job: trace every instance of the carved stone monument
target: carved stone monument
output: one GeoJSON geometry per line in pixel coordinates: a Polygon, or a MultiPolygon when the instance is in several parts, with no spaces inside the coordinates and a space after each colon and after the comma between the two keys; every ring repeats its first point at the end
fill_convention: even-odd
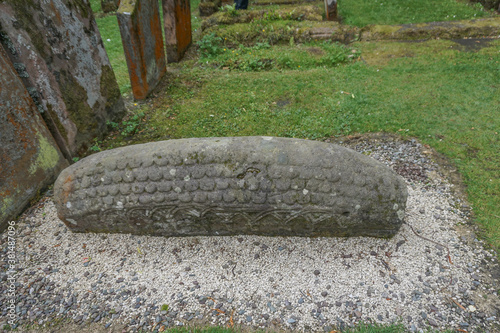
{"type": "Polygon", "coordinates": [[[102,152],[83,159],[63,171],[55,183],[55,201],[59,216],[74,232],[112,232],[170,236],[221,235],[245,234],[295,236],[365,236],[390,237],[396,233],[404,219],[407,195],[406,185],[403,179],[386,166],[375,160],[346,148],[331,144],[306,140],[268,137],[232,137],[173,140],[130,146],[102,152]]]}
{"type": "Polygon", "coordinates": [[[150,92],[154,89],[166,72],[166,63],[158,0],[121,0],[117,15],[121,35],[130,78],[133,94],[135,99],[145,99],[150,92]]]}
{"type": "Polygon", "coordinates": [[[191,45],[192,40],[191,19],[190,0],[162,0],[164,22],[164,26],[166,46],[167,60],[169,63],[173,62],[177,62],[181,60],[188,47],[191,45]]]}

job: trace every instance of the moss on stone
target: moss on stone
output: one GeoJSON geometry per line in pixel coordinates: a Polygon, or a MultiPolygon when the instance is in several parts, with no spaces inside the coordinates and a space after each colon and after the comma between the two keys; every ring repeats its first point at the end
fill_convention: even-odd
{"type": "Polygon", "coordinates": [[[13,25],[16,29],[21,29],[26,31],[30,37],[31,41],[42,58],[48,59],[49,55],[44,40],[43,31],[33,24],[34,16],[33,18],[33,13],[42,12],[42,8],[32,0],[5,0],[14,10],[17,21],[14,22],[13,25]]]}
{"type": "Polygon", "coordinates": [[[123,14],[127,13],[132,14],[135,10],[136,4],[136,0],[121,0],[119,7],[117,11],[118,14],[123,14]]]}
{"type": "Polygon", "coordinates": [[[211,2],[203,2],[205,3],[200,3],[198,7],[200,15],[201,16],[209,16],[217,12],[218,8],[215,3],[211,2]]]}
{"type": "Polygon", "coordinates": [[[326,30],[329,32],[328,40],[344,42],[346,38],[350,38],[358,33],[358,27],[343,26],[336,22],[324,21],[305,21],[279,20],[277,21],[256,21],[249,24],[240,23],[228,25],[210,27],[202,33],[207,34],[214,33],[219,37],[225,38],[225,42],[227,46],[235,46],[241,44],[249,46],[253,45],[258,42],[267,42],[271,44],[289,44],[292,36],[296,42],[306,42],[315,39],[316,32],[326,30]]]}
{"type": "Polygon", "coordinates": [[[75,139],[75,146],[79,147],[82,143],[86,142],[92,138],[94,133],[97,133],[99,119],[97,119],[91,107],[87,103],[85,98],[81,96],[87,96],[87,92],[77,81],[71,74],[66,71],[61,71],[58,80],[59,85],[62,91],[62,96],[69,114],[69,117],[79,130],[76,138],[75,139]]]}
{"type": "Polygon", "coordinates": [[[437,22],[403,25],[371,25],[362,29],[361,34],[361,40],[365,41],[380,40],[415,40],[433,38],[450,39],[468,37],[498,36],[500,33],[500,20],[493,18],[486,18],[488,19],[469,20],[450,22],[437,22]]]}
{"type": "Polygon", "coordinates": [[[35,161],[31,165],[28,172],[32,175],[40,169],[47,171],[56,167],[59,163],[60,156],[58,150],[43,136],[38,132],[36,133],[38,140],[39,146],[39,150],[35,161]]]}
{"type": "Polygon", "coordinates": [[[102,74],[100,80],[100,92],[106,101],[105,105],[106,115],[111,115],[113,121],[119,121],[125,114],[125,109],[120,101],[121,100],[121,96],[119,88],[113,69],[109,66],[106,65],[101,67],[102,74]]]}
{"type": "Polygon", "coordinates": [[[241,23],[248,23],[257,20],[266,20],[270,21],[285,20],[310,21],[323,21],[322,12],[318,7],[309,5],[303,6],[296,6],[285,8],[278,10],[254,10],[238,11],[235,15],[230,12],[217,12],[202,22],[202,31],[216,25],[227,25],[241,23]]]}

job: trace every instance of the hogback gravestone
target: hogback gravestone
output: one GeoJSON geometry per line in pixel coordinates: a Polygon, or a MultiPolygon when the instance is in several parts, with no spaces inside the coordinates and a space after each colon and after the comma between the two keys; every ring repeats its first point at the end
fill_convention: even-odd
{"type": "Polygon", "coordinates": [[[59,216],[74,232],[114,232],[168,236],[231,235],[244,234],[294,236],[365,236],[388,237],[396,233],[404,219],[407,191],[404,180],[388,167],[373,159],[346,148],[331,144],[308,140],[268,137],[231,137],[227,138],[201,138],[174,140],[136,145],[101,152],[83,159],[63,171],[55,183],[55,201],[59,216]]]}

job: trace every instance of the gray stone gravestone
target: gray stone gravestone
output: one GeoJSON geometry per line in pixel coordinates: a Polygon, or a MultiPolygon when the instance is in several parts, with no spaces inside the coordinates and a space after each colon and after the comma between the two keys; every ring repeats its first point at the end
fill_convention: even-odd
{"type": "Polygon", "coordinates": [[[135,99],[144,99],[154,89],[166,72],[166,64],[164,47],[158,0],[121,0],[117,15],[126,59],[133,93],[135,99]]]}
{"type": "Polygon", "coordinates": [[[348,149],[332,144],[306,140],[266,137],[235,137],[227,138],[182,139],[130,146],[103,152],[85,158],[63,171],[55,183],[55,200],[59,216],[74,232],[111,232],[171,236],[222,235],[247,234],[293,236],[365,236],[388,237],[396,233],[404,219],[407,193],[404,180],[380,162],[348,149]]]}

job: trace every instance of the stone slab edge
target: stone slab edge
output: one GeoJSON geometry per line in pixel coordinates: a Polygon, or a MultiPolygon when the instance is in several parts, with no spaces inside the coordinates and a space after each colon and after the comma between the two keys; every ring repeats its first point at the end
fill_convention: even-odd
{"type": "Polygon", "coordinates": [[[68,164],[50,133],[25,87],[18,77],[13,65],[8,58],[2,46],[0,45],[0,191],[0,230],[4,230],[7,226],[9,221],[17,216],[39,192],[52,183],[58,175],[68,164]]]}

